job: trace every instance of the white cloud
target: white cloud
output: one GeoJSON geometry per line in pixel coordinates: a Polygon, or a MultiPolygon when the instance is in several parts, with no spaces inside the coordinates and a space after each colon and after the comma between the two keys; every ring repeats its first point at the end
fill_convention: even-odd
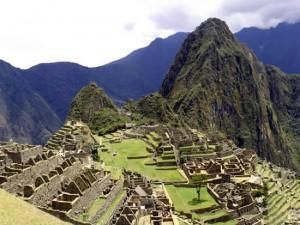
{"type": "Polygon", "coordinates": [[[279,23],[284,21],[289,22],[295,22],[299,21],[300,17],[300,0],[253,0],[249,1],[231,0],[225,0],[222,4],[217,13],[221,17],[225,18],[226,22],[230,24],[233,30],[238,30],[244,27],[255,26],[263,28],[271,27],[275,26],[279,23]]]}
{"type": "Polygon", "coordinates": [[[88,66],[97,66],[119,58],[129,53],[135,49],[146,45],[156,37],[165,37],[177,31],[191,31],[208,17],[220,17],[228,22],[230,27],[235,31],[245,26],[258,26],[262,27],[271,26],[282,21],[296,21],[299,17],[299,0],[254,0],[248,1],[226,0],[115,0],[10,0],[0,0],[0,58],[24,69],[40,62],[67,61],[73,61],[88,66]]]}

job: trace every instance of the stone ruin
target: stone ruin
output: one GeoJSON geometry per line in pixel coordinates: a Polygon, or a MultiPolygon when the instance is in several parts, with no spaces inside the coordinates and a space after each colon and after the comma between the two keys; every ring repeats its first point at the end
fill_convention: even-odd
{"type": "Polygon", "coordinates": [[[172,207],[162,188],[154,188],[152,184],[144,177],[140,174],[128,171],[124,171],[124,186],[127,190],[126,195],[116,209],[110,223],[118,225],[128,225],[139,224],[142,220],[147,224],[156,225],[160,225],[166,223],[170,224],[174,224],[172,213],[172,207]]]}
{"type": "Polygon", "coordinates": [[[78,159],[73,156],[64,156],[53,150],[41,146],[25,145],[9,142],[0,144],[0,187],[8,192],[19,196],[43,210],[73,224],[84,224],[75,219],[87,208],[89,208],[98,196],[107,194],[115,185],[116,181],[112,180],[110,172],[102,170],[98,170],[88,167],[78,159]]]}
{"type": "Polygon", "coordinates": [[[201,143],[202,139],[191,129],[185,128],[177,128],[163,127],[161,133],[168,134],[167,140],[168,138],[170,142],[171,143],[177,147],[177,148],[183,146],[189,146],[189,145],[201,143]]]}
{"type": "Polygon", "coordinates": [[[253,176],[255,173],[255,166],[258,160],[255,151],[246,149],[238,148],[232,141],[224,139],[210,138],[204,135],[198,135],[197,131],[186,129],[168,129],[159,148],[156,149],[156,154],[161,155],[165,152],[165,156],[175,157],[178,166],[182,169],[189,180],[196,182],[201,174],[201,181],[202,185],[206,184],[209,192],[218,203],[223,208],[228,212],[230,216],[237,219],[239,225],[262,224],[262,215],[256,203],[251,194],[252,188],[263,188],[263,183],[252,183],[251,180],[256,180],[257,176],[253,176]]]}
{"type": "Polygon", "coordinates": [[[219,157],[200,157],[202,156],[191,157],[189,161],[183,163],[182,168],[186,175],[191,179],[195,176],[200,174],[208,180],[216,179],[222,175],[229,175],[230,177],[235,176],[250,176],[255,170],[255,165],[257,161],[257,157],[254,151],[242,149],[239,149],[236,153],[229,156],[223,157],[225,158],[219,157]]]}
{"type": "Polygon", "coordinates": [[[81,122],[67,121],[64,126],[59,129],[48,141],[46,145],[47,148],[55,151],[59,151],[64,154],[69,155],[78,156],[86,154],[90,155],[90,144],[95,142],[91,134],[89,127],[85,124],[81,122]]]}
{"type": "Polygon", "coordinates": [[[259,210],[251,194],[251,186],[246,184],[224,183],[214,184],[209,182],[207,185],[209,192],[218,203],[232,216],[238,219],[240,225],[257,225],[262,224],[262,215],[259,210]]]}

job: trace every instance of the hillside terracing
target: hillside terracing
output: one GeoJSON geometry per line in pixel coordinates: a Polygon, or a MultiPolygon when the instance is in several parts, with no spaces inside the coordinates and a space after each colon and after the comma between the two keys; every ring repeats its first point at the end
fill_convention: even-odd
{"type": "Polygon", "coordinates": [[[67,122],[49,141],[47,147],[4,142],[0,144],[0,187],[7,192],[15,195],[42,210],[72,224],[86,225],[105,224],[131,225],[136,224],[168,225],[187,224],[216,224],[239,225],[280,224],[284,222],[297,222],[300,208],[298,195],[296,191],[300,184],[294,172],[260,160],[253,150],[239,148],[231,141],[219,134],[208,134],[187,128],[172,128],[161,125],[143,126],[135,126],[102,136],[92,135],[85,123],[67,122]],[[98,151],[100,161],[93,161],[91,157],[95,149],[98,151]]]}

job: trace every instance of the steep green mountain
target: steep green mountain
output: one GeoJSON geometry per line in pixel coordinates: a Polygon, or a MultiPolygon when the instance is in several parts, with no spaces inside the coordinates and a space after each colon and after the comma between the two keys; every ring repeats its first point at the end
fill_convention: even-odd
{"type": "Polygon", "coordinates": [[[292,166],[291,162],[300,165],[292,156],[298,152],[293,143],[298,131],[286,124],[299,123],[299,89],[298,85],[300,81],[298,76],[292,76],[284,75],[280,70],[273,67],[263,65],[249,49],[237,41],[225,23],[218,19],[208,19],[186,38],[162,85],[160,92],[168,101],[175,112],[191,126],[209,130],[220,130],[234,140],[240,146],[255,148],[259,155],[283,166],[292,166]]]}
{"type": "Polygon", "coordinates": [[[103,89],[99,88],[95,83],[91,83],[81,89],[75,97],[72,102],[67,118],[67,120],[81,121],[89,125],[89,126],[93,132],[100,135],[117,130],[117,129],[125,127],[127,120],[126,115],[121,115],[118,109],[110,98],[106,94],[103,89]]]}
{"type": "Polygon", "coordinates": [[[55,113],[41,96],[34,92],[22,75],[22,71],[1,60],[0,62],[0,136],[0,140],[6,140],[13,139],[19,142],[42,143],[57,129],[61,122],[55,113]]]}
{"type": "Polygon", "coordinates": [[[267,64],[276,65],[284,71],[288,73],[300,73],[300,44],[299,40],[300,34],[300,22],[292,24],[286,23],[281,23],[274,28],[262,29],[254,27],[245,28],[235,34],[238,39],[245,44],[254,51],[258,58],[267,64]]]}
{"type": "Polygon", "coordinates": [[[82,88],[72,101],[70,109],[68,116],[68,120],[77,120],[75,121],[81,120],[81,121],[86,123],[90,123],[92,119],[94,113],[100,110],[100,109],[107,108],[117,111],[117,108],[112,101],[101,88],[100,88],[94,83],[90,83],[90,84],[82,88]]]}
{"type": "Polygon", "coordinates": [[[129,100],[123,107],[124,111],[131,113],[131,119],[137,123],[151,123],[155,124],[160,123],[165,123],[176,126],[182,123],[171,107],[165,98],[164,98],[158,93],[156,92],[149,95],[143,97],[136,101],[129,100]]]}

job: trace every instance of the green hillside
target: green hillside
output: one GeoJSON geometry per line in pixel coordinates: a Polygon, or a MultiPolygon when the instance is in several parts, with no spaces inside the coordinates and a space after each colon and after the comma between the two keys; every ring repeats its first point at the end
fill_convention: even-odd
{"type": "Polygon", "coordinates": [[[67,225],[70,223],[62,222],[57,218],[50,215],[38,209],[34,206],[8,193],[1,189],[0,190],[0,224],[3,225],[67,225]]]}

